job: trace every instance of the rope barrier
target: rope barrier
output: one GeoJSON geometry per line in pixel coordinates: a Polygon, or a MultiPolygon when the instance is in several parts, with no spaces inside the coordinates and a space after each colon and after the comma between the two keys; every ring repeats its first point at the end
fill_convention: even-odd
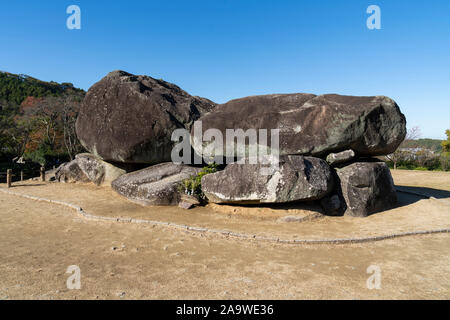
{"type": "Polygon", "coordinates": [[[36,201],[46,202],[67,207],[72,209],[85,218],[90,220],[140,224],[144,224],[167,227],[182,230],[189,231],[193,233],[197,232],[215,234],[240,239],[252,240],[276,243],[291,244],[305,244],[309,245],[318,244],[351,244],[373,242],[397,238],[411,236],[432,234],[445,233],[450,233],[450,228],[417,231],[401,233],[396,233],[378,236],[357,238],[345,238],[323,239],[283,239],[276,237],[266,237],[250,234],[245,234],[222,230],[183,225],[174,223],[142,219],[109,217],[93,215],[86,212],[80,207],[76,205],[62,201],[54,200],[17,193],[0,189],[0,191],[6,194],[20,197],[36,201]]]}

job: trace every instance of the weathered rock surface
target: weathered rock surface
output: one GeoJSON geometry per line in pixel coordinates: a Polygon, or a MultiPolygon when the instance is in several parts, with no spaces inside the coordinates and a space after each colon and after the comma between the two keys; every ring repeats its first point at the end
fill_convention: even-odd
{"type": "MultiPolygon", "coordinates": [[[[365,217],[371,214],[393,208],[397,203],[397,196],[390,170],[384,162],[356,162],[346,166],[336,169],[338,188],[342,207],[341,210],[347,215],[361,217],[365,217]]],[[[333,212],[338,212],[335,207],[333,212]]]]}
{"type": "Polygon", "coordinates": [[[200,198],[196,196],[185,194],[181,194],[181,201],[192,204],[195,206],[201,205],[200,204],[200,198]]]}
{"type": "Polygon", "coordinates": [[[187,210],[189,210],[201,204],[198,197],[192,195],[182,194],[181,193],[180,201],[178,205],[181,208],[187,210]]]}
{"type": "MultiPolygon", "coordinates": [[[[332,152],[339,152],[350,149],[354,150],[358,156],[367,156],[384,155],[392,153],[404,139],[406,132],[406,121],[398,106],[392,99],[382,96],[367,97],[345,96],[333,94],[319,95],[297,93],[299,94],[277,94],[248,97],[230,101],[217,107],[211,112],[201,117],[203,132],[212,128],[218,128],[222,133],[226,144],[226,129],[241,129],[245,131],[249,129],[280,129],[280,155],[308,155],[323,157],[332,152]]],[[[197,153],[201,152],[201,144],[191,130],[191,138],[193,146],[197,153]]],[[[224,149],[222,155],[226,154],[224,149]]],[[[202,145],[207,146],[208,142],[202,145]]]]}
{"type": "Polygon", "coordinates": [[[67,182],[71,183],[76,182],[92,182],[98,185],[110,185],[113,180],[126,173],[126,170],[115,166],[102,160],[91,154],[83,153],[85,154],[78,154],[74,160],[68,163],[61,165],[57,170],[55,174],[55,179],[60,182],[67,182]]]}
{"type": "Polygon", "coordinates": [[[124,175],[112,182],[112,188],[118,193],[132,201],[144,205],[176,205],[180,202],[181,196],[178,188],[178,184],[185,179],[197,174],[202,169],[183,165],[178,165],[171,163],[163,163],[124,175]]]}
{"type": "Polygon", "coordinates": [[[327,161],[329,165],[335,165],[343,163],[348,162],[354,158],[355,156],[355,154],[353,150],[347,150],[337,153],[331,153],[326,157],[326,161],[327,161]]]}
{"type": "Polygon", "coordinates": [[[92,182],[98,185],[111,185],[112,181],[113,181],[122,175],[127,173],[127,171],[114,165],[101,160],[95,156],[91,154],[83,153],[85,154],[79,154],[75,157],[78,164],[81,169],[92,182]]]}
{"type": "Polygon", "coordinates": [[[314,200],[319,199],[331,191],[333,187],[333,178],[328,164],[323,160],[318,158],[298,156],[286,156],[280,158],[279,169],[274,171],[269,175],[260,174],[262,169],[268,169],[262,164],[245,164],[233,163],[229,165],[222,171],[207,175],[202,178],[202,190],[210,202],[217,203],[239,203],[243,204],[260,203],[276,203],[289,202],[303,200],[314,200]]]}
{"type": "Polygon", "coordinates": [[[81,169],[78,164],[79,163],[75,160],[72,161],[67,163],[63,163],[60,167],[58,167],[55,173],[55,180],[59,182],[68,183],[72,183],[79,182],[86,183],[91,181],[81,169]]]}
{"type": "Polygon", "coordinates": [[[202,114],[211,110],[215,107],[215,103],[203,98],[191,96],[176,85],[146,76],[137,76],[121,71],[114,71],[92,86],[87,93],[81,108],[76,124],[77,135],[84,147],[92,153],[106,161],[114,162],[155,164],[171,160],[171,151],[174,144],[171,140],[172,132],[178,128],[185,128],[189,130],[194,120],[198,119],[202,114]]]}
{"type": "Polygon", "coordinates": [[[179,202],[178,206],[183,209],[188,210],[192,209],[196,206],[194,204],[184,201],[180,201],[182,202],[179,202]]]}

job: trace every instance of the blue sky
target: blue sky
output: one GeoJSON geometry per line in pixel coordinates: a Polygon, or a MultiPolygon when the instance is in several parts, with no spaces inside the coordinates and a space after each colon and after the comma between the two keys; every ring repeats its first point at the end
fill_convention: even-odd
{"type": "Polygon", "coordinates": [[[408,127],[419,126],[423,137],[444,139],[444,131],[450,127],[450,0],[416,1],[392,0],[388,1],[324,0],[268,1],[262,0],[118,1],[88,0],[84,1],[46,0],[0,0],[0,70],[27,74],[47,81],[72,82],[75,86],[87,89],[110,71],[120,69],[137,74],[145,74],[175,83],[193,95],[203,96],[220,103],[236,98],[258,94],[299,92],[359,95],[386,95],[396,100],[407,117],[408,127]],[[367,7],[373,3],[381,8],[381,30],[370,30],[366,27],[367,7]],[[66,8],[73,3],[81,7],[81,30],[68,30],[66,8]]]}

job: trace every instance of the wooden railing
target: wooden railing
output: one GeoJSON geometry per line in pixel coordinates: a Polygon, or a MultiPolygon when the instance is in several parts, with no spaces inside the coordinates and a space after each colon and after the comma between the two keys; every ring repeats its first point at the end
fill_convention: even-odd
{"type": "MultiPolygon", "coordinates": [[[[0,176],[6,176],[6,180],[7,188],[11,188],[12,186],[12,178],[17,175],[14,175],[12,169],[6,169],[8,170],[4,173],[0,172],[0,176]]],[[[45,168],[43,167],[41,167],[39,172],[40,180],[43,182],[47,181],[46,180],[46,175],[45,168]]],[[[22,171],[20,171],[20,181],[24,181],[24,172],[22,171]]]]}

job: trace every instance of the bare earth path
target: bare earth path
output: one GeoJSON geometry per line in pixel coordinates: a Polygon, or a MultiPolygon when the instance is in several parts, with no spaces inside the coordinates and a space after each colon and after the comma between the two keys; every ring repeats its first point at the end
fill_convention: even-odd
{"type": "MultiPolygon", "coordinates": [[[[82,218],[69,208],[0,193],[0,299],[121,299],[143,298],[148,299],[241,299],[305,299],[428,298],[450,298],[450,234],[425,235],[361,244],[331,245],[286,245],[228,239],[219,236],[196,234],[145,225],[90,221],[82,218]],[[366,288],[367,268],[371,265],[378,265],[382,272],[382,289],[370,290],[366,288]],[[81,290],[66,289],[66,268],[71,265],[78,265],[81,270],[81,290]]],[[[293,239],[302,238],[314,239],[338,237],[355,237],[450,227],[450,174],[438,172],[396,171],[393,175],[397,185],[434,196],[436,200],[401,194],[399,207],[365,219],[339,218],[314,218],[317,214],[314,207],[286,207],[268,208],[210,207],[184,211],[174,208],[145,208],[131,203],[116,195],[109,189],[86,185],[42,184],[36,182],[20,184],[10,190],[15,192],[71,202],[79,205],[92,214],[118,217],[122,216],[174,222],[198,226],[293,239]],[[313,217],[302,222],[284,223],[276,221],[282,216],[313,217]]]]}

